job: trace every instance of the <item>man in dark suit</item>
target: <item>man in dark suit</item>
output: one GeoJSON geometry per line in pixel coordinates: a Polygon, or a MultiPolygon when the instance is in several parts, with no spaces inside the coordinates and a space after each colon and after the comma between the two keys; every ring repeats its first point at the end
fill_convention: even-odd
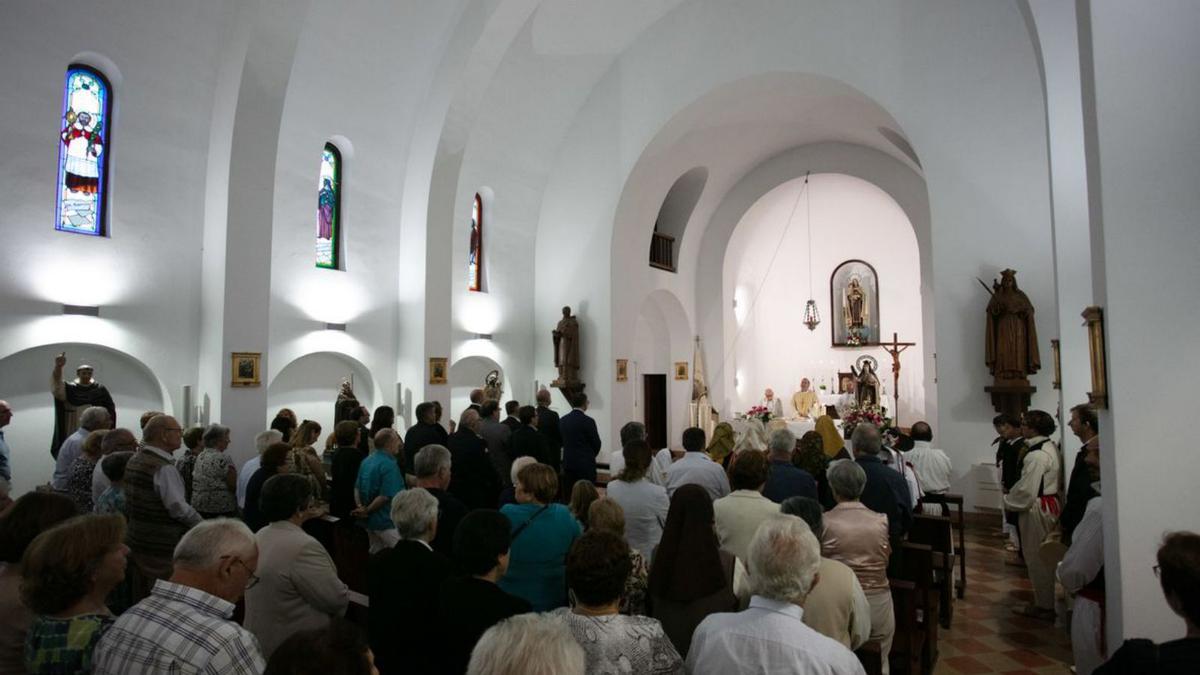
{"type": "Polygon", "coordinates": [[[405,473],[414,474],[414,458],[419,451],[426,446],[432,444],[447,445],[449,438],[447,431],[436,421],[437,415],[437,406],[430,402],[424,402],[417,405],[415,413],[418,422],[407,430],[404,437],[405,473]]]}
{"type": "Polygon", "coordinates": [[[572,402],[573,408],[571,412],[561,418],[559,425],[563,441],[563,478],[562,487],[564,494],[569,494],[575,482],[579,480],[587,480],[594,483],[597,479],[596,458],[601,448],[601,441],[595,421],[585,413],[589,402],[585,393],[578,393],[572,402]]]}
{"type": "Polygon", "coordinates": [[[515,400],[511,400],[505,403],[505,410],[506,416],[502,423],[514,432],[522,426],[518,417],[520,406],[519,402],[515,400]]]}
{"type": "Polygon", "coordinates": [[[462,521],[454,538],[454,561],[466,576],[449,578],[442,586],[437,620],[438,630],[444,641],[437,653],[443,656],[439,673],[459,675],[466,672],[471,653],[479,639],[488,628],[514,615],[530,612],[532,606],[526,601],[500,589],[496,583],[507,572],[511,522],[504,516],[492,510],[479,510],[471,513],[462,521]]]}
{"type": "Polygon", "coordinates": [[[545,437],[538,431],[538,417],[537,410],[531,406],[524,406],[519,409],[518,414],[520,425],[512,434],[510,440],[510,452],[514,461],[518,458],[524,456],[531,456],[540,463],[551,464],[549,447],[545,437]]]}
{"type": "Polygon", "coordinates": [[[488,455],[486,442],[478,434],[480,418],[477,412],[469,408],[460,415],[460,422],[454,434],[450,435],[448,445],[452,458],[453,472],[448,490],[466,504],[469,509],[482,508],[495,508],[501,486],[500,480],[488,455]]]}
{"type": "Polygon", "coordinates": [[[452,553],[454,536],[460,522],[468,514],[468,508],[460,499],[446,491],[452,479],[452,458],[448,449],[438,444],[432,444],[425,447],[415,458],[416,487],[424,488],[438,500],[438,522],[437,533],[431,544],[435,551],[449,557],[452,553]]]}
{"type": "Polygon", "coordinates": [[[414,488],[400,493],[393,499],[392,512],[401,540],[392,548],[383,550],[373,556],[368,564],[368,589],[371,600],[368,617],[369,643],[381,674],[420,672],[435,672],[439,649],[430,648],[441,640],[432,617],[436,616],[441,585],[452,569],[450,561],[429,546],[437,531],[437,499],[424,489],[414,488]]]}
{"type": "Polygon", "coordinates": [[[360,429],[356,420],[343,420],[335,426],[334,435],[337,446],[334,452],[331,469],[330,514],[338,518],[347,519],[356,507],[354,492],[359,468],[366,456],[359,448],[360,429]]]}
{"type": "Polygon", "coordinates": [[[561,470],[562,439],[559,426],[560,420],[558,413],[549,408],[551,397],[549,390],[542,388],[537,395],[537,428],[546,440],[550,459],[546,463],[555,468],[556,472],[561,470]]]}
{"type": "Polygon", "coordinates": [[[1081,404],[1072,407],[1070,413],[1069,428],[1083,444],[1076,457],[1067,485],[1066,503],[1062,508],[1060,519],[1063,545],[1070,545],[1074,531],[1082,520],[1088,501],[1099,495],[1092,487],[1093,480],[1086,459],[1088,442],[1098,434],[1098,417],[1095,409],[1088,404],[1081,404]]]}
{"type": "Polygon", "coordinates": [[[912,516],[911,496],[905,479],[896,471],[888,467],[879,457],[882,447],[882,440],[879,429],[869,424],[859,424],[854,429],[851,439],[857,463],[862,467],[866,475],[866,483],[860,501],[870,509],[888,517],[890,538],[896,543],[905,536],[911,524],[912,516]]]}
{"type": "Polygon", "coordinates": [[[481,407],[483,402],[484,394],[483,389],[473,389],[469,395],[470,404],[467,408],[481,413],[481,407]]]}

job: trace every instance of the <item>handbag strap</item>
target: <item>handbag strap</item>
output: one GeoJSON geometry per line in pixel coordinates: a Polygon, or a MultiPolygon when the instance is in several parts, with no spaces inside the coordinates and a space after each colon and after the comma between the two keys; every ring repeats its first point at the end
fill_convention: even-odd
{"type": "Polygon", "coordinates": [[[535,519],[549,508],[550,504],[545,504],[536,512],[513,532],[509,541],[515,541],[535,519]]]}

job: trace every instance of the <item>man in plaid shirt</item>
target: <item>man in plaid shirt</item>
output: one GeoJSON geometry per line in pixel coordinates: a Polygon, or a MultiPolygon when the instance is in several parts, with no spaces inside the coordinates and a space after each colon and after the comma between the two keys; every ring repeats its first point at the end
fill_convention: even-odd
{"type": "Polygon", "coordinates": [[[258,554],[255,537],[241,521],[215,518],[196,525],[183,536],[174,552],[174,571],[169,580],[156,582],[150,595],[118,618],[95,648],[93,672],[99,675],[129,675],[173,672],[203,674],[259,674],[265,667],[257,639],[249,632],[231,620],[235,605],[247,588],[255,583],[258,554]]]}

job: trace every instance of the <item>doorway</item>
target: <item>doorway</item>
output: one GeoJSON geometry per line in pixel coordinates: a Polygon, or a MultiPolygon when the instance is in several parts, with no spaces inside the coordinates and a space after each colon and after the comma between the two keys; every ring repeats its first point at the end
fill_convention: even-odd
{"type": "Polygon", "coordinates": [[[647,440],[652,452],[667,447],[667,386],[665,374],[643,374],[643,381],[644,421],[647,433],[647,440]]]}

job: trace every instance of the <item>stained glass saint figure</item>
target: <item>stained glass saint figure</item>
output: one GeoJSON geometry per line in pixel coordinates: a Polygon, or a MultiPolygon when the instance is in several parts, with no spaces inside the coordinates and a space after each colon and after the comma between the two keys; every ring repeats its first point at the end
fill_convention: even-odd
{"type": "Polygon", "coordinates": [[[340,224],[340,178],[341,160],[340,153],[334,145],[326,143],[323,151],[318,186],[318,201],[316,251],[316,266],[337,270],[339,263],[338,228],[340,224]]]}
{"type": "Polygon", "coordinates": [[[56,230],[103,236],[105,229],[107,161],[108,149],[106,145],[107,129],[111,108],[111,90],[107,81],[98,71],[82,65],[72,65],[67,73],[60,138],[58,192],[56,230]]]}
{"type": "Polygon", "coordinates": [[[468,290],[473,291],[481,291],[482,252],[482,200],[476,193],[473,204],[468,265],[468,290]]]}

